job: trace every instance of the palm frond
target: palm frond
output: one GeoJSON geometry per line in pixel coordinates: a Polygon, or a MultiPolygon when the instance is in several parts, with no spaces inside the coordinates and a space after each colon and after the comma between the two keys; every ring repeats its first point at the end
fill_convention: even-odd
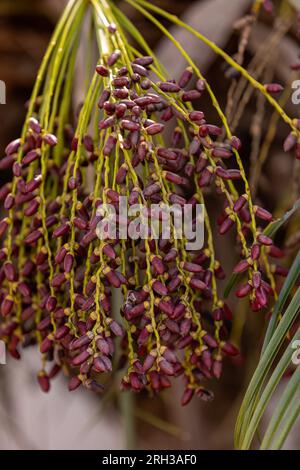
{"type": "MultiPolygon", "coordinates": [[[[235,432],[235,446],[240,449],[250,449],[263,417],[273,397],[284,374],[292,363],[294,341],[300,340],[300,329],[297,330],[293,337],[287,343],[283,352],[280,351],[288,336],[291,328],[297,321],[300,311],[300,287],[296,290],[279,323],[278,319],[295,284],[300,273],[300,251],[292,266],[290,273],[285,282],[278,300],[266,334],[263,352],[243,400],[237,420],[235,432]]],[[[293,374],[287,384],[265,432],[261,445],[262,449],[282,447],[290,430],[300,413],[299,402],[300,367],[293,374]]]]}

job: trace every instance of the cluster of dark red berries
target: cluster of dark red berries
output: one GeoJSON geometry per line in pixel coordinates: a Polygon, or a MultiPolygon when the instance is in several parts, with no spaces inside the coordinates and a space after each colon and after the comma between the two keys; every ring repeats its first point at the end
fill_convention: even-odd
{"type": "MultiPolygon", "coordinates": [[[[243,168],[238,163],[241,144],[237,136],[223,141],[221,127],[207,123],[203,111],[193,109],[193,103],[198,103],[206,89],[206,82],[199,78],[194,88],[189,85],[194,81],[192,68],[187,68],[178,81],[154,81],[149,70],[154,67],[152,57],[138,57],[128,62],[118,49],[109,56],[105,56],[96,69],[102,89],[97,96],[98,106],[93,108],[92,115],[97,117],[98,131],[93,134],[88,129],[90,115],[84,133],[80,125],[75,132],[70,125],[65,125],[63,142],[42,127],[39,118],[40,101],[36,103],[35,114],[29,119],[25,140],[19,139],[7,145],[6,156],[0,160],[0,169],[12,169],[13,181],[1,187],[0,198],[8,214],[0,223],[0,234],[2,241],[0,279],[0,338],[7,343],[8,350],[15,359],[20,357],[19,348],[38,343],[43,360],[38,379],[43,390],[48,392],[51,380],[61,369],[70,376],[69,389],[74,390],[81,385],[96,391],[102,391],[106,379],[112,372],[112,361],[118,337],[121,351],[114,367],[127,370],[121,384],[124,389],[160,391],[171,386],[171,377],[182,376],[186,382],[181,404],[186,405],[195,394],[206,400],[211,398],[211,393],[205,387],[205,380],[221,375],[223,355],[235,355],[239,351],[227,340],[233,315],[218,293],[218,281],[226,276],[215,256],[210,225],[206,219],[207,243],[199,252],[186,252],[184,240],[177,240],[172,232],[170,239],[122,239],[100,240],[97,236],[97,227],[101,219],[96,210],[104,201],[114,205],[117,212],[120,195],[128,197],[128,207],[139,202],[148,207],[154,203],[196,204],[205,202],[206,187],[213,187],[224,199],[224,208],[218,221],[220,234],[225,234],[235,225],[241,260],[235,268],[235,273],[247,273],[248,281],[237,289],[238,298],[249,295],[253,310],[265,309],[274,293],[270,278],[275,274],[285,274],[281,268],[269,266],[268,257],[280,257],[283,253],[256,227],[256,218],[268,222],[272,219],[271,213],[260,207],[253,206],[249,192],[239,195],[234,185],[236,180],[244,180],[243,168]],[[124,301],[120,312],[115,311],[113,299],[118,289],[122,292],[124,301]],[[171,140],[166,135],[165,126],[172,133],[171,140]]],[[[122,214],[118,214],[118,222],[122,224],[122,214]]]]}

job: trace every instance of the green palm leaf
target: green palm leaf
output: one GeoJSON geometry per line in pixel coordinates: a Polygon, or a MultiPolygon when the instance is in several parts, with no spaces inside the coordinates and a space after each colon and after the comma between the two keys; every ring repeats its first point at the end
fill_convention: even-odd
{"type": "MultiPolygon", "coordinates": [[[[300,328],[289,343],[278,361],[278,354],[286,338],[287,333],[296,320],[300,312],[300,288],[297,289],[280,322],[277,325],[277,320],[300,273],[300,252],[293,263],[292,273],[286,280],[279,298],[266,335],[263,353],[246,392],[237,420],[235,434],[235,447],[242,449],[250,449],[258,428],[283,375],[291,363],[293,351],[292,346],[293,342],[300,339],[300,328]]],[[[290,430],[300,413],[298,394],[300,383],[300,367],[291,377],[271,418],[261,444],[262,449],[282,447],[290,430]]]]}

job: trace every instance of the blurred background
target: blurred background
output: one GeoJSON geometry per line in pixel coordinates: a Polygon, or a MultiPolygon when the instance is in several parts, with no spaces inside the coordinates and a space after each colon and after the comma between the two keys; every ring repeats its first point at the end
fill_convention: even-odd
{"type": "MultiPolygon", "coordinates": [[[[21,362],[8,358],[8,364],[0,367],[0,449],[119,449],[127,447],[150,449],[227,449],[233,448],[233,432],[236,415],[244,392],[256,364],[264,331],[265,318],[248,311],[247,304],[240,303],[236,309],[233,297],[230,304],[235,313],[231,340],[241,348],[241,355],[233,360],[226,359],[222,378],[213,384],[215,399],[211,404],[194,400],[185,409],[179,406],[182,389],[180,383],[158,397],[119,395],[118,389],[102,398],[85,391],[79,390],[71,394],[67,391],[66,380],[60,375],[48,395],[42,394],[36,382],[38,358],[34,349],[27,349],[21,362]]],[[[238,20],[249,13],[252,0],[154,0],[154,3],[181,17],[232,55],[247,64],[254,75],[264,83],[273,81],[288,85],[297,74],[291,76],[290,63],[297,62],[299,52],[297,27],[294,21],[276,20],[265,12],[260,15],[242,49],[241,30],[234,26],[238,20]]],[[[30,96],[38,68],[58,18],[66,2],[61,0],[0,0],[0,79],[6,83],[6,105],[0,105],[0,148],[1,154],[9,141],[19,136],[25,113],[25,103],[30,96]]],[[[174,33],[206,76],[227,114],[236,134],[242,139],[244,146],[243,156],[246,169],[257,156],[257,151],[266,136],[272,112],[261,97],[245,88],[240,98],[241,108],[231,106],[230,94],[239,79],[203,44],[175,28],[174,33]]],[[[300,190],[291,186],[295,172],[294,159],[282,154],[282,143],[287,131],[286,126],[276,123],[277,130],[265,159],[259,181],[252,175],[257,201],[280,215],[291,202],[291,192],[300,190]]],[[[144,19],[121,1],[122,9],[134,22],[174,78],[178,77],[186,65],[175,49],[144,19]]],[[[233,249],[234,240],[226,237],[219,241],[216,234],[218,255],[229,274],[236,261],[236,254],[233,249]]],[[[285,447],[300,448],[300,434],[296,428],[285,447]]],[[[292,104],[288,94],[283,104],[290,115],[299,116],[298,108],[292,104]]],[[[203,108],[208,118],[215,119],[210,103],[204,99],[203,108]]],[[[217,199],[211,194],[211,208],[217,219],[219,208],[217,199]]],[[[1,172],[1,185],[6,181],[5,172],[1,172]]]]}

